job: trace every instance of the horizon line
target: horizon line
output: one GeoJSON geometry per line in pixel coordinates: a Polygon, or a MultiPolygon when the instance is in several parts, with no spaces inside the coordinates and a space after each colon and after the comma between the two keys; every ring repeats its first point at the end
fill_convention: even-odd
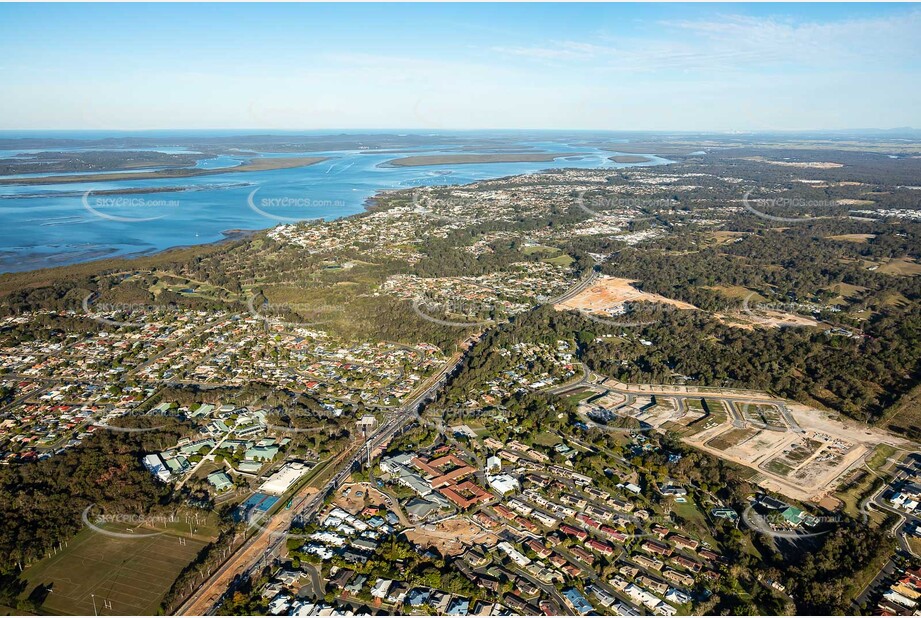
{"type": "Polygon", "coordinates": [[[221,127],[178,128],[174,127],[146,128],[0,128],[0,133],[31,132],[57,132],[61,133],[92,132],[145,133],[171,131],[182,132],[209,131],[279,132],[350,132],[371,131],[375,132],[390,131],[435,133],[488,131],[507,132],[539,131],[544,132],[600,132],[623,133],[676,133],[699,134],[749,134],[862,131],[894,132],[901,131],[917,131],[921,129],[911,126],[889,127],[861,127],[815,128],[737,129],[639,129],[583,128],[515,128],[503,127],[457,128],[357,127],[299,128],[221,127]]]}

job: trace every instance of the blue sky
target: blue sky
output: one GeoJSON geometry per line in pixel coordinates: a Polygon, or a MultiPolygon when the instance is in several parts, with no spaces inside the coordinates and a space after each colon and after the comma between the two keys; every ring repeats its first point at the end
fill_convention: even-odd
{"type": "Polygon", "coordinates": [[[0,129],[188,129],[203,128],[329,129],[386,128],[429,129],[517,128],[717,131],[921,126],[921,5],[917,4],[336,4],[148,4],[0,4],[0,129]]]}

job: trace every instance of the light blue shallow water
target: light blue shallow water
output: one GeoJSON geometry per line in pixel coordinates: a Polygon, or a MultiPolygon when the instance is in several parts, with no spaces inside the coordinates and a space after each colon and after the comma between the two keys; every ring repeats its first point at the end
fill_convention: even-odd
{"type": "MultiPolygon", "coordinates": [[[[340,151],[321,153],[262,153],[266,156],[328,156],[329,160],[309,167],[261,172],[233,172],[196,178],[98,182],[24,186],[0,186],[0,272],[22,271],[107,257],[155,252],[172,247],[213,242],[224,238],[224,231],[262,229],[296,220],[345,217],[362,211],[367,199],[378,191],[419,186],[458,184],[555,168],[616,168],[632,166],[608,160],[614,153],[573,144],[531,141],[520,144],[532,151],[591,153],[543,163],[497,163],[409,167],[390,167],[384,164],[394,159],[415,154],[458,154],[457,150],[414,148],[413,152],[385,153],[362,151],[340,151]],[[180,192],[153,192],[123,195],[95,196],[85,192],[130,188],[178,187],[186,188],[180,192]],[[261,213],[249,206],[252,201],[261,213]]],[[[236,166],[244,157],[224,156],[201,161],[198,166],[211,169],[236,166]]],[[[646,165],[667,163],[664,159],[653,157],[646,165]]]]}

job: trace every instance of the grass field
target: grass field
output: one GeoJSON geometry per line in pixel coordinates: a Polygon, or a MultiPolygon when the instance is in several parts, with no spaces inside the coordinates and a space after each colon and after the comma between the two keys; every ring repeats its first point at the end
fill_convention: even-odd
{"type": "Polygon", "coordinates": [[[740,408],[745,419],[746,420],[774,427],[782,428],[786,428],[786,424],[783,420],[782,414],[778,407],[770,404],[752,403],[744,403],[740,408]]]}
{"type": "Polygon", "coordinates": [[[526,255],[538,255],[542,256],[542,262],[565,267],[570,265],[574,260],[571,256],[562,252],[559,248],[543,245],[528,245],[523,247],[519,250],[526,255]]]}
{"type": "Polygon", "coordinates": [[[684,401],[689,413],[696,415],[703,414],[703,416],[692,421],[687,424],[684,436],[691,436],[726,422],[728,415],[725,407],[722,402],[707,402],[703,399],[697,398],[685,398],[684,401]]]}
{"type": "Polygon", "coordinates": [[[715,291],[730,299],[737,300],[742,300],[750,297],[750,302],[761,302],[765,299],[756,293],[755,296],[751,296],[754,292],[753,290],[740,286],[731,286],[724,285],[720,286],[703,286],[704,289],[715,291]]]}
{"type": "Polygon", "coordinates": [[[793,469],[786,461],[781,458],[777,458],[771,460],[764,466],[766,470],[781,476],[787,476],[793,469]]]}
{"type": "Polygon", "coordinates": [[[861,294],[867,291],[867,288],[841,282],[828,286],[826,289],[838,295],[829,302],[836,304],[844,304],[849,300],[859,298],[861,294]]]}
{"type": "MultiPolygon", "coordinates": [[[[182,539],[170,530],[162,534],[131,539],[115,538],[86,528],[72,538],[62,551],[33,565],[24,572],[23,579],[28,582],[23,596],[29,596],[38,588],[50,589],[41,607],[43,612],[51,614],[94,615],[93,594],[98,615],[156,615],[161,600],[184,567],[189,564],[207,543],[203,540],[186,536],[182,539]]],[[[127,532],[124,525],[117,528],[107,524],[106,529],[127,532]]],[[[137,529],[138,534],[154,531],[137,529]]]]}
{"type": "Polygon", "coordinates": [[[862,244],[866,243],[870,240],[876,238],[876,234],[858,234],[844,234],[831,236],[827,236],[828,239],[862,244]]]}
{"type": "MultiPolygon", "coordinates": [[[[680,503],[672,501],[670,505],[671,511],[682,518],[695,524],[695,530],[701,532],[709,530],[706,518],[701,510],[689,496],[686,503],[680,503]]],[[[715,545],[716,543],[715,539],[709,534],[705,534],[700,538],[705,541],[715,545]]]]}
{"type": "Polygon", "coordinates": [[[859,503],[871,491],[878,479],[868,471],[864,470],[856,470],[854,481],[845,488],[837,493],[836,497],[841,500],[843,506],[842,508],[845,513],[853,517],[860,517],[859,503]]]}
{"type": "Polygon", "coordinates": [[[559,266],[568,266],[575,261],[570,255],[564,253],[554,257],[542,259],[542,263],[543,262],[559,266]]]}
{"type": "Polygon", "coordinates": [[[875,472],[879,472],[887,464],[887,460],[892,457],[898,452],[896,448],[887,444],[878,444],[875,448],[872,454],[866,461],[866,466],[875,472]]]}
{"type": "Polygon", "coordinates": [[[595,394],[594,392],[588,389],[581,389],[569,394],[565,395],[565,398],[575,404],[588,398],[595,394]]]}
{"type": "Polygon", "coordinates": [[[550,447],[560,443],[561,439],[559,434],[545,431],[537,434],[533,439],[534,444],[541,446],[550,447]]]}
{"type": "MultiPolygon", "coordinates": [[[[844,504],[843,508],[846,513],[855,517],[859,515],[859,503],[874,488],[875,483],[879,482],[881,471],[887,464],[887,460],[895,455],[897,451],[893,446],[881,444],[876,446],[871,455],[867,458],[865,467],[856,471],[852,477],[852,482],[845,484],[836,495],[844,504]]],[[[883,473],[883,477],[890,476],[883,473]]]]}
{"type": "MultiPolygon", "coordinates": [[[[715,244],[720,245],[734,242],[738,239],[748,236],[748,233],[744,232],[718,230],[709,233],[707,240],[715,244]]],[[[717,286],[709,289],[718,289],[724,286],[717,286]]],[[[747,296],[751,291],[746,290],[745,295],[747,296]]],[[[737,286],[728,286],[732,288],[737,286]]],[[[739,288],[744,290],[746,288],[739,288]]]]}
{"type": "Polygon", "coordinates": [[[734,428],[708,441],[706,444],[711,447],[716,449],[723,450],[733,447],[746,441],[758,433],[758,430],[747,428],[734,428]]]}

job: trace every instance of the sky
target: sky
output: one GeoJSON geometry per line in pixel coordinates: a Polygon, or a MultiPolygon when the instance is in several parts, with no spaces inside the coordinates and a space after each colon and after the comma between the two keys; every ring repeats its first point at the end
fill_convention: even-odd
{"type": "Polygon", "coordinates": [[[690,131],[746,131],[921,127],[921,4],[72,4],[0,4],[0,129],[433,129],[583,129],[690,131]]]}

